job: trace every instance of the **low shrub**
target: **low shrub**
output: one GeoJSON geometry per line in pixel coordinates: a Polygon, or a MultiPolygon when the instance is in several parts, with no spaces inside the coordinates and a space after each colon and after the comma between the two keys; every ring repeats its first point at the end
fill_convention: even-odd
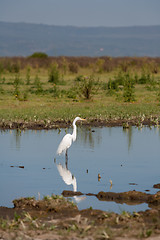
{"type": "MultiPolygon", "coordinates": [[[[80,93],[78,94],[82,96],[86,99],[90,99],[92,96],[95,90],[95,85],[96,87],[97,83],[95,80],[94,76],[90,75],[92,76],[87,77],[89,76],[84,77],[86,76],[80,76],[79,79],[79,83],[77,85],[77,91],[80,93]]],[[[76,80],[77,82],[77,77],[76,80]]]]}
{"type": "Polygon", "coordinates": [[[33,53],[30,57],[29,55],[29,58],[48,58],[48,55],[46,53],[42,52],[37,52],[33,53]]]}
{"type": "Polygon", "coordinates": [[[35,93],[38,94],[43,92],[42,85],[42,84],[38,75],[37,73],[34,80],[34,85],[36,90],[35,93]]]}
{"type": "Polygon", "coordinates": [[[131,74],[127,73],[125,74],[124,75],[124,82],[123,97],[125,102],[130,102],[135,101],[135,97],[134,92],[135,84],[134,79],[129,75],[131,74]]]}
{"type": "Polygon", "coordinates": [[[48,82],[50,82],[56,84],[57,84],[60,78],[60,74],[58,69],[58,65],[56,64],[55,64],[51,66],[49,70],[48,77],[48,82]]]}

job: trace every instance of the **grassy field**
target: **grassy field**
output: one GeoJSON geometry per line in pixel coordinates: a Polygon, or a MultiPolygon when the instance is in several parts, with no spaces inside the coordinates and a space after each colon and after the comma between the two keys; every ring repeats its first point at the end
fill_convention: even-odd
{"type": "Polygon", "coordinates": [[[34,58],[0,58],[0,122],[11,121],[41,121],[45,122],[56,121],[72,121],[75,116],[80,116],[89,120],[87,121],[100,120],[115,120],[123,119],[125,120],[150,118],[157,122],[160,118],[160,58],[125,58],[108,60],[104,58],[81,58],[69,59],[64,57],[51,59],[46,58],[50,60],[34,58]]]}

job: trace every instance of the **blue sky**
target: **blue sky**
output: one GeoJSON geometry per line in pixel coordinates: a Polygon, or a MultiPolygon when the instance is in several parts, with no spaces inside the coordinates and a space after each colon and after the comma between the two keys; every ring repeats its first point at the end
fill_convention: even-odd
{"type": "Polygon", "coordinates": [[[16,22],[39,23],[47,24],[52,25],[61,25],[84,26],[119,26],[160,25],[160,0],[0,0],[0,21],[16,22]]]}

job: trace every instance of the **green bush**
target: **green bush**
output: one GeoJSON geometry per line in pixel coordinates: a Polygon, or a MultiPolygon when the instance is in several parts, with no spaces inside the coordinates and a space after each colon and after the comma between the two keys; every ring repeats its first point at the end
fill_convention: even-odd
{"type": "Polygon", "coordinates": [[[29,58],[48,58],[48,55],[46,53],[42,52],[37,52],[33,53],[30,57],[29,55],[29,58]]]}
{"type": "Polygon", "coordinates": [[[151,91],[155,91],[157,88],[157,83],[154,77],[154,75],[151,76],[153,77],[150,77],[149,81],[148,81],[146,86],[147,90],[151,91]]]}
{"type": "Polygon", "coordinates": [[[117,92],[119,88],[118,85],[119,84],[115,81],[110,79],[109,80],[107,84],[107,95],[112,96],[114,94],[116,93],[114,92],[117,92]]]}
{"type": "Polygon", "coordinates": [[[135,101],[134,88],[135,83],[133,78],[131,77],[129,73],[125,73],[127,74],[124,74],[124,82],[123,97],[125,102],[130,102],[135,101]]]}
{"type": "Polygon", "coordinates": [[[146,73],[144,70],[141,74],[140,78],[138,80],[138,84],[145,84],[149,82],[150,82],[151,78],[151,77],[150,73],[146,73]]]}
{"type": "Polygon", "coordinates": [[[75,78],[75,82],[80,82],[84,80],[84,76],[82,75],[80,75],[75,78]]]}
{"type": "Polygon", "coordinates": [[[95,89],[95,85],[97,85],[97,84],[93,76],[86,77],[82,76],[84,77],[81,76],[81,82],[80,80],[78,86],[77,90],[79,94],[80,95],[81,95],[86,99],[90,99],[93,94],[95,89]]]}
{"type": "Polygon", "coordinates": [[[34,84],[36,89],[35,93],[38,94],[43,92],[42,85],[41,81],[40,83],[40,79],[37,73],[34,80],[34,84]]]}
{"type": "Polygon", "coordinates": [[[122,87],[124,84],[125,73],[122,73],[120,70],[116,76],[115,75],[113,80],[111,80],[110,78],[107,84],[107,88],[108,90],[107,94],[112,95],[114,92],[119,90],[121,85],[122,87]]]}
{"type": "Polygon", "coordinates": [[[75,100],[77,97],[77,93],[75,88],[74,87],[70,89],[66,92],[67,97],[75,100]]]}
{"type": "Polygon", "coordinates": [[[60,76],[60,75],[57,64],[55,64],[51,66],[49,70],[49,72],[48,76],[49,74],[48,79],[49,77],[48,82],[50,82],[56,84],[59,82],[60,76]]]}
{"type": "Polygon", "coordinates": [[[118,85],[119,87],[118,81],[114,80],[111,80],[111,78],[108,82],[107,86],[108,90],[114,90],[118,91],[118,85]]]}
{"type": "Polygon", "coordinates": [[[119,73],[114,77],[114,81],[118,84],[116,85],[124,85],[124,83],[125,73],[124,73],[121,71],[117,72],[119,73]]]}

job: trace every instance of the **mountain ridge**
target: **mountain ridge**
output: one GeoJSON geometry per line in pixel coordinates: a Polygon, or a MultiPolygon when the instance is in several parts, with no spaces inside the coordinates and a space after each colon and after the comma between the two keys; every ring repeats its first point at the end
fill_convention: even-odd
{"type": "Polygon", "coordinates": [[[37,51],[44,52],[51,56],[110,56],[114,57],[121,56],[147,56],[156,57],[160,56],[160,25],[146,26],[117,27],[87,27],[65,26],[48,25],[44,24],[20,23],[0,22],[0,56],[28,56],[37,51]]]}

